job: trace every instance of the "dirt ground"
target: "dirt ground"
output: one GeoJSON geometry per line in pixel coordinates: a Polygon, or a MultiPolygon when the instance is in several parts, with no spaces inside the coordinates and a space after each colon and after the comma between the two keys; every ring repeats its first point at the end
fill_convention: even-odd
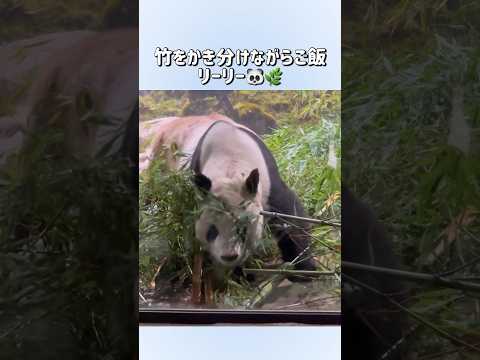
{"type": "MultiPolygon", "coordinates": [[[[341,307],[340,302],[340,290],[338,281],[331,277],[309,282],[292,282],[285,278],[278,283],[272,282],[271,287],[264,295],[260,296],[261,284],[257,281],[254,287],[258,292],[253,291],[250,298],[245,301],[245,306],[233,306],[226,301],[224,303],[218,302],[214,308],[223,309],[230,309],[234,308],[243,309],[268,310],[299,311],[340,311],[341,307]]],[[[191,301],[191,287],[183,288],[179,286],[173,286],[166,281],[159,281],[155,290],[148,290],[142,293],[146,301],[140,300],[140,307],[165,308],[163,309],[176,308],[192,309],[213,308],[210,306],[194,305],[191,301]]]]}

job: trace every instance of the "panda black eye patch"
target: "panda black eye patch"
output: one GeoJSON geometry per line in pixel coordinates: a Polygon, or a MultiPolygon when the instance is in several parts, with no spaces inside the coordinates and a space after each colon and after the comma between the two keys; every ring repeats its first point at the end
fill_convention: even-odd
{"type": "Polygon", "coordinates": [[[212,224],[208,229],[206,236],[206,240],[209,242],[211,242],[215,240],[218,235],[218,230],[216,226],[212,224]]]}

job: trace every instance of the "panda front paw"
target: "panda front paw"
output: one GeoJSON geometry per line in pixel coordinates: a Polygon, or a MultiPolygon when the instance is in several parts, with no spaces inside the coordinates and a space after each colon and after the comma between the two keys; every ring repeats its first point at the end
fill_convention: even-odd
{"type": "Polygon", "coordinates": [[[242,267],[238,266],[233,270],[232,275],[232,279],[237,282],[240,283],[242,280],[243,279],[250,283],[254,282],[256,280],[254,274],[246,273],[244,271],[242,267]]]}

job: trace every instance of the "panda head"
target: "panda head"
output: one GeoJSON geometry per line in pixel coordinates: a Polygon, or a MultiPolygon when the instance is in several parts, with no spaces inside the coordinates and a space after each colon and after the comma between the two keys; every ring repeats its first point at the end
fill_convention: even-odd
{"type": "Polygon", "coordinates": [[[247,72],[247,76],[246,74],[248,84],[253,85],[259,85],[263,84],[264,80],[264,74],[262,69],[248,69],[247,72]]]}
{"type": "Polygon", "coordinates": [[[247,177],[239,179],[217,179],[213,180],[202,174],[195,174],[194,182],[204,195],[199,217],[195,225],[195,236],[201,242],[202,246],[211,256],[215,262],[227,267],[233,267],[241,264],[255,247],[262,234],[263,228],[263,218],[260,214],[262,207],[260,192],[259,175],[258,169],[253,169],[247,177]]]}

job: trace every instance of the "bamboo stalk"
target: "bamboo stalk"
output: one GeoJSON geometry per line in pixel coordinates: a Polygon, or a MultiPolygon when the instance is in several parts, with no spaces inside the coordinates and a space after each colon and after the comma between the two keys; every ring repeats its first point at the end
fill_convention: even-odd
{"type": "Polygon", "coordinates": [[[246,273],[257,274],[267,274],[271,275],[278,274],[295,275],[316,276],[314,277],[321,276],[333,276],[337,273],[333,272],[327,272],[307,270],[300,270],[278,269],[255,269],[247,268],[242,270],[246,273]]]}
{"type": "MultiPolygon", "coordinates": [[[[473,351],[480,352],[480,348],[475,345],[470,344],[442,329],[438,327],[428,320],[423,317],[417,313],[409,309],[388,295],[350,276],[343,274],[342,276],[348,281],[353,283],[378,295],[383,297],[393,305],[405,312],[420,323],[436,332],[441,336],[451,341],[456,344],[459,344],[473,351]]],[[[363,265],[361,264],[354,264],[357,265],[363,265]]]]}
{"type": "Polygon", "coordinates": [[[192,279],[192,293],[191,300],[193,304],[198,305],[202,304],[202,276],[203,256],[201,252],[194,254],[194,259],[192,279]]]}
{"type": "Polygon", "coordinates": [[[213,278],[214,274],[211,270],[207,270],[205,275],[204,284],[204,291],[205,303],[206,305],[211,306],[215,304],[214,298],[213,283],[213,278]]]}
{"type": "Polygon", "coordinates": [[[147,300],[139,290],[139,295],[141,299],[143,302],[148,304],[148,301],[147,300]]]}
{"type": "Polygon", "coordinates": [[[339,223],[334,222],[326,220],[315,219],[311,218],[302,217],[291,215],[274,212],[266,211],[262,210],[259,214],[269,217],[275,217],[288,219],[306,222],[323,225],[327,225],[335,227],[341,227],[341,224],[339,223]]]}
{"type": "Polygon", "coordinates": [[[401,270],[382,267],[368,265],[345,261],[342,261],[342,268],[346,268],[356,270],[379,273],[407,280],[425,282],[430,282],[433,284],[438,284],[449,288],[453,288],[461,290],[480,292],[480,285],[472,282],[460,281],[440,276],[423,273],[413,272],[401,270]]]}

